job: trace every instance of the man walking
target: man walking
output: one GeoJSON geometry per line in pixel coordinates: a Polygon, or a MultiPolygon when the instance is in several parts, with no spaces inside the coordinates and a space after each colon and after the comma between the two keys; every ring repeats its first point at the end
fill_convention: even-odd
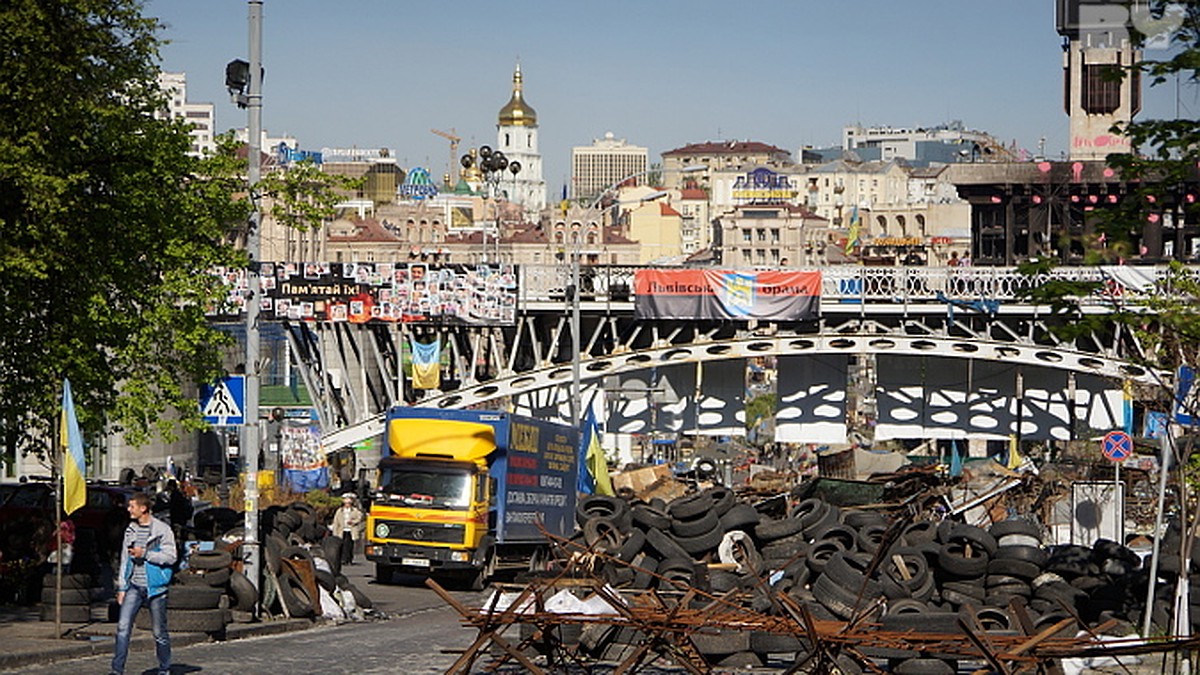
{"type": "Polygon", "coordinates": [[[118,579],[117,602],[121,606],[111,669],[112,675],[123,675],[135,616],[144,604],[149,605],[158,664],[158,675],[169,675],[171,666],[171,650],[167,622],[167,590],[177,558],[176,542],[170,526],[151,515],[151,498],[143,493],[136,493],[130,499],[127,507],[131,520],[125,532],[118,579]]]}
{"type": "Polygon", "coordinates": [[[341,537],[341,545],[339,554],[341,565],[352,565],[355,551],[358,542],[365,533],[365,517],[363,512],[357,505],[353,493],[347,493],[342,496],[342,507],[336,511],[330,528],[333,534],[341,537]]]}

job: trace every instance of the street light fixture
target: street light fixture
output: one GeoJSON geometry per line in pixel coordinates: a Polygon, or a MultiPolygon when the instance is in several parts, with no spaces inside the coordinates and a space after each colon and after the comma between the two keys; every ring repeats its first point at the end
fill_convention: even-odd
{"type": "MultiPolygon", "coordinates": [[[[500,187],[501,182],[506,172],[511,174],[514,180],[522,168],[519,161],[510,161],[503,152],[485,145],[476,149],[472,149],[460,158],[460,164],[467,172],[475,168],[479,171],[484,188],[485,212],[486,219],[486,203],[488,199],[493,199],[493,213],[496,217],[495,221],[497,249],[499,247],[500,231],[495,201],[498,197],[504,194],[500,187]]],[[[483,262],[488,263],[487,232],[487,223],[483,229],[483,262]]],[[[499,258],[499,250],[496,257],[499,258]]]]}
{"type": "MultiPolygon", "coordinates": [[[[581,233],[575,233],[572,244],[571,281],[572,292],[564,295],[572,303],[571,322],[572,346],[572,382],[570,414],[574,423],[578,424],[582,423],[581,379],[581,321],[580,310],[581,242],[582,238],[581,233]]],[[[657,171],[659,169],[651,169],[631,174],[619,179],[603,189],[586,209],[584,215],[596,210],[607,195],[628,181],[657,171]]],[[[635,203],[643,203],[656,200],[668,195],[668,191],[660,190],[648,194],[636,200],[635,203]]],[[[693,173],[708,170],[706,165],[693,165],[681,168],[681,173],[693,173]]]]}

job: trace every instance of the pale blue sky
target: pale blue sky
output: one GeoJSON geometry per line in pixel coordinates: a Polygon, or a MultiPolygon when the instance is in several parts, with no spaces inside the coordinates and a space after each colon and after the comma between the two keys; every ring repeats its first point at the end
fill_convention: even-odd
{"type": "MultiPolygon", "coordinates": [[[[1052,158],[1066,147],[1067,120],[1061,106],[1061,45],[1054,28],[1054,0],[838,0],[769,0],[752,5],[707,0],[509,1],[409,2],[393,0],[266,0],[264,7],[264,124],[270,133],[295,135],[306,150],[328,146],[389,147],[404,167],[425,166],[436,176],[446,172],[448,143],[428,130],[455,128],[466,146],[496,143],[496,114],[509,98],[513,66],[519,59],[524,74],[526,99],[538,113],[544,176],[552,197],[568,178],[571,146],[588,144],[608,131],[650,150],[653,162],[662,151],[705,140],[757,140],[795,152],[800,145],[836,145],[844,124],[928,126],[955,120],[1035,152],[1042,136],[1052,158]]],[[[230,104],[222,82],[225,62],[247,56],[247,3],[243,0],[151,0],[146,11],[166,22],[163,69],[188,73],[189,99],[217,103],[217,129],[246,126],[246,114],[230,104]]],[[[1174,86],[1148,93],[1145,116],[1175,116],[1174,86]]],[[[1183,95],[1183,116],[1194,117],[1200,105],[1191,89],[1183,95]]]]}

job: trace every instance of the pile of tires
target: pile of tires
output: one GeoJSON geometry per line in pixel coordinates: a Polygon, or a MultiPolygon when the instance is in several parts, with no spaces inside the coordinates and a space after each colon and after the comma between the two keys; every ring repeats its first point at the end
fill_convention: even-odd
{"type": "MultiPolygon", "coordinates": [[[[962,634],[961,620],[971,614],[985,633],[1011,634],[1019,628],[1009,604],[1022,603],[1038,630],[1076,613],[1092,626],[1116,618],[1124,629],[1141,618],[1148,578],[1136,554],[1117,543],[1100,540],[1093,546],[1044,547],[1041,526],[1023,519],[1005,520],[986,528],[948,521],[900,524],[877,512],[841,509],[819,498],[805,499],[770,518],[753,505],[738,502],[731,491],[718,487],[670,501],[631,502],[620,498],[592,496],[579,501],[576,515],[582,531],[567,546],[580,556],[590,554],[591,571],[616,588],[675,590],[693,588],[718,594],[762,614],[784,613],[783,596],[804,606],[817,619],[846,620],[868,609],[883,630],[962,634]]],[[[751,667],[764,664],[771,655],[805,656],[809,648],[801,638],[749,631],[707,629],[696,634],[693,642],[712,664],[722,667],[751,667]]],[[[611,627],[588,627],[578,637],[580,649],[593,658],[617,658],[644,637],[611,627]]],[[[869,656],[887,660],[894,672],[954,672],[957,664],[933,654],[866,649],[869,656]]],[[[1167,603],[1158,603],[1153,621],[1163,627],[1169,619],[1167,603]]],[[[1166,558],[1161,578],[1183,573],[1166,558]]]]}
{"type": "Polygon", "coordinates": [[[93,575],[76,573],[62,575],[61,594],[57,590],[56,574],[45,574],[42,579],[39,616],[42,621],[56,621],[56,598],[61,608],[61,621],[65,623],[88,623],[93,620],[92,599],[101,597],[103,591],[95,587],[93,575]]]}
{"type": "Polygon", "coordinates": [[[371,599],[341,574],[339,553],[342,538],[332,535],[320,521],[314,508],[305,502],[297,502],[284,507],[275,506],[264,512],[263,527],[266,534],[263,547],[266,569],[274,579],[274,593],[265,595],[271,600],[267,610],[296,618],[320,616],[327,601],[323,601],[321,595],[325,592],[338,606],[362,609],[372,609],[371,599]],[[317,589],[312,589],[304,579],[315,578],[317,589]],[[347,594],[352,598],[352,602],[343,599],[347,594]]]}

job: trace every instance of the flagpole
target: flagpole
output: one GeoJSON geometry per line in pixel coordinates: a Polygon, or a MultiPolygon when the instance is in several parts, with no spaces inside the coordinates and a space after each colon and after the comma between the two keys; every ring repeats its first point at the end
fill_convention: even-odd
{"type": "Polygon", "coordinates": [[[66,412],[60,401],[60,409],[57,418],[57,428],[51,432],[52,464],[52,472],[55,476],[55,528],[56,546],[55,553],[56,559],[55,570],[55,635],[59,638],[63,636],[61,617],[62,563],[63,554],[62,549],[62,515],[64,495],[66,487],[62,453],[64,449],[61,438],[65,423],[66,412]]]}

